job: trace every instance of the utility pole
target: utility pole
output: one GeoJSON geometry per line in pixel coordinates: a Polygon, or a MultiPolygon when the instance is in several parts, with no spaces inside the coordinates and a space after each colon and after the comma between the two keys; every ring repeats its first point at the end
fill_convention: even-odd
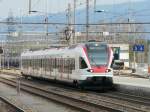
{"type": "MultiPolygon", "coordinates": [[[[47,0],[46,0],[45,4],[46,10],[45,20],[46,26],[46,36],[49,36],[48,35],[48,30],[49,32],[48,27],[49,29],[48,24],[48,5],[47,7],[48,3],[47,0]]],[[[47,38],[48,38],[49,37],[47,37],[47,38]]]]}
{"type": "Polygon", "coordinates": [[[29,14],[31,14],[31,0],[29,0],[29,14]]]}
{"type": "Polygon", "coordinates": [[[96,0],[94,0],[94,13],[96,10],[96,0]]]}
{"type": "Polygon", "coordinates": [[[86,0],[86,41],[90,40],[89,39],[89,0],[86,0]]]}
{"type": "Polygon", "coordinates": [[[76,38],[75,32],[76,34],[76,25],[75,27],[76,19],[76,0],[74,0],[74,20],[73,21],[74,25],[73,30],[74,28],[73,37],[73,43],[76,43],[76,39],[75,36],[76,38]]]}
{"type": "Polygon", "coordinates": [[[69,2],[68,7],[67,13],[66,17],[67,15],[68,26],[66,28],[65,33],[66,39],[68,43],[68,45],[73,43],[72,40],[73,42],[72,37],[72,29],[71,22],[72,24],[71,13],[71,4],[69,2]],[[69,40],[70,40],[70,41],[69,42],[69,40]]]}
{"type": "Polygon", "coordinates": [[[46,36],[48,36],[48,16],[47,14],[45,18],[46,30],[46,36]]]}
{"type": "Polygon", "coordinates": [[[68,7],[68,27],[71,28],[71,4],[69,2],[68,7]]]}

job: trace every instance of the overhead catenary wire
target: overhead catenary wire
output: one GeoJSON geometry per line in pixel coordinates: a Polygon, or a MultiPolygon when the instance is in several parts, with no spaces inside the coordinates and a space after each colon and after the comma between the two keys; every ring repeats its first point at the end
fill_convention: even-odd
{"type": "MultiPolygon", "coordinates": [[[[43,23],[43,25],[47,24],[52,25],[68,25],[68,23],[58,22],[46,22],[48,23],[40,22],[3,22],[5,21],[2,22],[1,20],[0,24],[4,24],[9,25],[7,24],[15,25],[19,24],[30,25],[42,25],[43,23]]],[[[113,25],[119,24],[117,25],[122,24],[143,24],[147,25],[145,24],[149,25],[150,23],[150,22],[109,22],[105,23],[89,23],[89,25],[94,25],[92,26],[99,25],[112,25],[115,24],[113,25]]],[[[69,25],[75,25],[84,26],[87,24],[83,23],[78,23],[74,24],[72,23],[69,25]]]]}

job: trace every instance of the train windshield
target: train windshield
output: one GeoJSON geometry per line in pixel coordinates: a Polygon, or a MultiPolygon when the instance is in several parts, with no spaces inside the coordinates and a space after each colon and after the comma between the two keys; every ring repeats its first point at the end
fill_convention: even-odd
{"type": "Polygon", "coordinates": [[[108,57],[107,46],[106,44],[96,43],[90,43],[86,45],[87,47],[87,51],[89,59],[91,66],[106,66],[108,61],[108,57]]]}

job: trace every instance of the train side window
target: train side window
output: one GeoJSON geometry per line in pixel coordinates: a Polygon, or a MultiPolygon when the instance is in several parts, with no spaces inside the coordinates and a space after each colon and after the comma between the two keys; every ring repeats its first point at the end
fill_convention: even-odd
{"type": "Polygon", "coordinates": [[[79,62],[80,66],[80,69],[83,69],[88,68],[88,67],[85,61],[82,57],[79,58],[80,64],[79,62]]]}

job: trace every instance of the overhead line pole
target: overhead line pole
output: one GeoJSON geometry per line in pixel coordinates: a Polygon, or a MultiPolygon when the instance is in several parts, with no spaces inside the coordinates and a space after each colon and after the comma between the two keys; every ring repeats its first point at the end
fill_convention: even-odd
{"type": "Polygon", "coordinates": [[[31,14],[31,0],[29,0],[29,14],[31,14]]]}
{"type": "Polygon", "coordinates": [[[86,41],[88,41],[89,37],[89,33],[88,35],[89,29],[89,0],[86,0],[86,41]]]}
{"type": "MultiPolygon", "coordinates": [[[[76,22],[76,0],[74,0],[74,18],[73,23],[75,24],[76,22]]],[[[76,28],[74,24],[73,29],[74,29],[73,36],[73,43],[77,43],[75,42],[76,38],[75,40],[76,34],[75,36],[76,30],[76,28]]]]}
{"type": "Polygon", "coordinates": [[[94,0],[94,13],[96,10],[96,0],[94,0]]]}

